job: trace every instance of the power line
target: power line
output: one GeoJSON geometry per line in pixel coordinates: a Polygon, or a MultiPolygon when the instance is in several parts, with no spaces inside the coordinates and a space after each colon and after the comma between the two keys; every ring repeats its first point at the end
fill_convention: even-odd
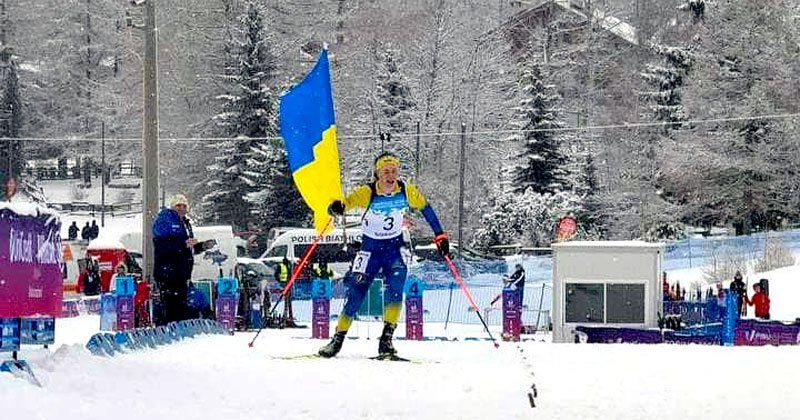
{"type": "MultiPolygon", "coordinates": [[[[789,113],[785,114],[778,114],[743,117],[733,117],[691,120],[668,122],[644,122],[578,127],[547,128],[524,130],[496,130],[478,131],[467,133],[471,135],[516,134],[538,132],[572,132],[595,131],[617,129],[629,129],[653,127],[661,127],[677,125],[693,125],[760,120],[775,120],[800,118],[800,113],[789,113]]],[[[181,138],[160,138],[158,143],[181,142],[252,141],[283,140],[279,135],[269,137],[203,137],[181,138]]],[[[100,141],[100,138],[16,138],[0,137],[0,141],[40,141],[65,142],[100,141]]],[[[460,136],[460,132],[424,133],[408,132],[404,133],[392,133],[392,138],[439,137],[453,137],[460,136]]],[[[356,135],[336,136],[340,139],[376,139],[376,135],[372,134],[356,135]]],[[[132,142],[141,142],[142,138],[106,138],[105,141],[132,142]]]]}

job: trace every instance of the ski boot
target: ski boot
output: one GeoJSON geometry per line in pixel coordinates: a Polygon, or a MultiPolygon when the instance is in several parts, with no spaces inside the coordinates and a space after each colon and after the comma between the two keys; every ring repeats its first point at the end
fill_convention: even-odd
{"type": "Polygon", "coordinates": [[[336,356],[341,349],[344,340],[347,332],[346,331],[336,332],[336,333],[329,343],[321,348],[318,352],[319,356],[326,358],[330,358],[336,356]]]}
{"type": "Polygon", "coordinates": [[[383,331],[381,336],[379,340],[378,357],[380,359],[393,358],[397,356],[397,352],[393,346],[392,342],[392,338],[396,325],[389,323],[385,323],[383,331]]]}

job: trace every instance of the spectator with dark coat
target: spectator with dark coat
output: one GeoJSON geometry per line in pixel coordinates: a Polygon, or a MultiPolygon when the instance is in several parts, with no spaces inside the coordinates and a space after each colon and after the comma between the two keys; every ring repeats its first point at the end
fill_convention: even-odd
{"type": "Polygon", "coordinates": [[[90,239],[96,239],[99,235],[99,227],[96,223],[96,220],[92,220],[92,224],[90,228],[90,239]]]}
{"type": "Polygon", "coordinates": [[[188,208],[188,201],[185,196],[178,194],[170,200],[170,208],[165,208],[161,210],[153,224],[154,260],[154,268],[153,277],[160,290],[162,303],[165,310],[161,325],[171,322],[186,319],[186,299],[188,283],[191,277],[194,261],[194,246],[198,243],[194,237],[189,219],[187,218],[188,208]]]}
{"type": "Polygon", "coordinates": [[[92,240],[91,239],[91,228],[88,221],[82,229],[81,232],[81,238],[86,241],[92,240]]]}
{"type": "Polygon", "coordinates": [[[78,227],[75,221],[74,222],[73,220],[72,225],[69,226],[68,231],[68,236],[69,240],[73,241],[76,240],[80,229],[78,227]]]}
{"type": "Polygon", "coordinates": [[[735,272],[734,279],[731,283],[729,288],[731,292],[735,294],[739,310],[739,316],[746,316],[746,308],[745,304],[746,296],[746,286],[742,279],[742,275],[740,271],[735,272]]]}
{"type": "Polygon", "coordinates": [[[92,259],[86,258],[86,264],[79,275],[77,283],[77,292],[82,293],[86,296],[94,296],[100,294],[101,282],[101,278],[99,270],[99,263],[92,259]]]}

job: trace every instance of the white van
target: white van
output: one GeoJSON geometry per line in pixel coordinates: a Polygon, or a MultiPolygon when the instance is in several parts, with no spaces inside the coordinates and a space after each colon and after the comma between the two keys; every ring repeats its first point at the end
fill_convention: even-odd
{"type": "MultiPolygon", "coordinates": [[[[309,263],[318,259],[325,261],[334,272],[334,278],[340,278],[346,273],[355,254],[354,242],[361,242],[361,230],[357,228],[349,228],[344,231],[340,229],[335,229],[330,233],[321,238],[317,248],[309,263]],[[345,233],[348,246],[345,250],[345,233]]],[[[284,257],[293,263],[298,262],[302,257],[317,235],[314,229],[301,229],[289,230],[279,235],[270,245],[265,253],[261,256],[262,260],[276,263],[282,261],[284,257]]]]}
{"type": "MultiPolygon", "coordinates": [[[[220,267],[212,261],[211,255],[218,251],[228,257],[221,265],[224,275],[228,275],[233,272],[237,258],[237,246],[245,246],[247,242],[233,235],[232,226],[202,226],[193,228],[194,237],[199,241],[204,241],[212,239],[217,240],[217,244],[213,249],[194,256],[195,263],[192,273],[192,280],[215,279],[219,276],[220,267]]],[[[141,231],[121,233],[119,240],[130,253],[141,253],[142,239],[141,231]]]]}

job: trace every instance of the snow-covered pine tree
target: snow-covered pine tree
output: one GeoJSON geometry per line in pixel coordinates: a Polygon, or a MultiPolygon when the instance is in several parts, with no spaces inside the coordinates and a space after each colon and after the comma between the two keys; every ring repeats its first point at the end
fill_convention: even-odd
{"type": "MultiPolygon", "coordinates": [[[[17,71],[17,66],[12,56],[12,49],[0,42],[0,138],[19,138],[22,124],[22,110],[17,71]]],[[[24,156],[21,142],[14,140],[3,140],[0,144],[0,180],[10,173],[19,175],[23,166],[24,156]]]]}
{"type": "Polygon", "coordinates": [[[265,231],[273,227],[284,226],[307,226],[310,222],[310,212],[295,186],[289,170],[286,152],[282,141],[274,140],[264,143],[258,143],[253,149],[252,164],[251,169],[260,174],[258,190],[247,195],[247,199],[253,206],[253,214],[257,216],[258,225],[265,231]]]}
{"type": "MultiPolygon", "coordinates": [[[[280,157],[286,162],[279,143],[273,140],[277,135],[277,96],[275,88],[277,72],[275,55],[270,51],[270,39],[264,27],[262,13],[256,2],[248,0],[241,15],[233,22],[229,40],[226,46],[227,56],[224,78],[229,87],[228,93],[220,96],[222,111],[212,118],[217,136],[231,139],[210,145],[215,155],[215,163],[210,166],[203,203],[205,220],[243,226],[251,221],[254,208],[261,218],[280,216],[275,214],[264,214],[260,197],[272,198],[277,197],[291,202],[297,195],[287,191],[282,195],[249,195],[253,193],[273,189],[277,178],[275,172],[280,172],[280,157]]],[[[287,169],[282,178],[289,178],[287,169]]]]}
{"type": "Polygon", "coordinates": [[[654,43],[650,48],[662,59],[658,62],[649,63],[641,74],[649,89],[640,93],[641,98],[647,105],[652,114],[649,119],[673,124],[665,126],[665,134],[670,129],[678,129],[680,121],[685,121],[686,117],[681,98],[680,90],[684,83],[684,78],[691,68],[693,61],[693,56],[688,48],[668,46],[654,43]]]}
{"type": "Polygon", "coordinates": [[[557,131],[537,131],[562,128],[564,124],[560,118],[560,110],[558,106],[560,98],[552,85],[547,85],[543,67],[530,58],[520,62],[521,72],[519,83],[519,94],[521,98],[515,113],[513,124],[520,131],[510,139],[523,143],[523,151],[520,155],[515,188],[515,192],[524,192],[529,188],[538,193],[552,193],[560,191],[564,188],[563,182],[565,158],[560,150],[563,135],[557,131]]]}
{"type": "MultiPolygon", "coordinates": [[[[570,191],[563,191],[556,193],[539,193],[530,188],[521,193],[510,192],[499,195],[496,200],[493,209],[482,216],[480,226],[475,232],[471,244],[475,249],[485,250],[494,245],[519,243],[524,246],[549,246],[555,236],[556,222],[559,216],[566,214],[582,215],[582,199],[570,191]]],[[[586,231],[585,225],[579,225],[580,231],[586,231]]]]}
{"type": "MultiPolygon", "coordinates": [[[[51,95],[49,99],[54,109],[47,111],[49,119],[55,117],[62,128],[59,134],[70,133],[78,137],[100,137],[100,122],[105,121],[106,136],[114,136],[120,123],[118,116],[126,105],[120,72],[123,38],[123,25],[122,16],[125,5],[111,0],[68,0],[64,6],[64,14],[56,24],[50,25],[50,42],[61,47],[54,54],[53,68],[47,70],[41,82],[51,95]]],[[[100,148],[93,144],[83,144],[90,152],[100,148]]]]}
{"type": "Polygon", "coordinates": [[[413,162],[413,157],[414,146],[410,143],[414,140],[411,136],[399,137],[410,132],[413,124],[413,112],[416,108],[416,104],[411,95],[411,91],[407,81],[397,61],[398,51],[387,46],[376,50],[378,67],[376,89],[376,96],[381,117],[379,121],[381,130],[393,135],[391,143],[385,146],[401,156],[406,164],[413,162]]]}

